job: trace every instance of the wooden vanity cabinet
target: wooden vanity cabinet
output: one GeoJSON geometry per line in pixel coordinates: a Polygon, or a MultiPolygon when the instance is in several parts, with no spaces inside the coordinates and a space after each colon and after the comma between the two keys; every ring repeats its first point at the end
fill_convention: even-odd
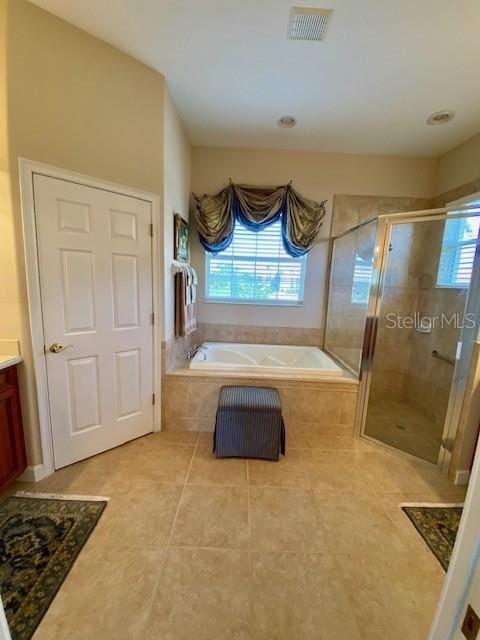
{"type": "Polygon", "coordinates": [[[0,370],[0,492],[17,479],[26,468],[27,464],[20,403],[17,370],[18,366],[14,365],[0,370]]]}

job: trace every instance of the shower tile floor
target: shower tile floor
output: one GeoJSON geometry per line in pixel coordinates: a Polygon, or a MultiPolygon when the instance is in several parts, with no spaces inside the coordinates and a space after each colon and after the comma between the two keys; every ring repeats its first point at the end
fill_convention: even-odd
{"type": "Polygon", "coordinates": [[[425,640],[444,578],[444,571],[398,506],[402,501],[461,501],[465,493],[433,469],[395,457],[363,441],[344,435],[322,435],[309,425],[296,425],[288,442],[287,456],[278,463],[235,459],[216,460],[211,453],[211,433],[169,432],[151,435],[62,470],[38,484],[16,483],[15,490],[110,496],[109,505],[34,636],[34,640],[228,640],[425,640]]]}
{"type": "Polygon", "coordinates": [[[365,434],[386,444],[410,454],[436,464],[440,449],[442,437],[441,428],[429,417],[415,408],[400,400],[383,398],[382,400],[372,399],[369,404],[365,434]]]}

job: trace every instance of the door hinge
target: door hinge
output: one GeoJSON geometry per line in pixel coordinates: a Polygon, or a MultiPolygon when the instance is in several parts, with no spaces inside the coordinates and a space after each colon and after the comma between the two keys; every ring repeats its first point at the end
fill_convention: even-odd
{"type": "Polygon", "coordinates": [[[156,393],[153,393],[152,396],[152,405],[155,405],[155,399],[156,401],[155,394],[156,393]]]}
{"type": "Polygon", "coordinates": [[[153,223],[150,223],[149,226],[149,234],[152,238],[154,234],[153,223]]]}
{"type": "Polygon", "coordinates": [[[441,444],[444,449],[449,452],[452,453],[454,448],[455,440],[452,438],[446,438],[442,440],[441,444]]]}
{"type": "Polygon", "coordinates": [[[152,325],[156,324],[155,323],[155,314],[152,312],[150,315],[151,326],[152,325]]]}

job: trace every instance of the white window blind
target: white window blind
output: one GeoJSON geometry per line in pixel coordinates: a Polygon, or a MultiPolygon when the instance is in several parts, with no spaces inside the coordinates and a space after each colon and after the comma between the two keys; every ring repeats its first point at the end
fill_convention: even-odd
{"type": "Polygon", "coordinates": [[[470,284],[480,226],[480,217],[470,217],[468,218],[454,218],[445,222],[440,259],[437,276],[437,287],[467,288],[470,284]]]}
{"type": "Polygon", "coordinates": [[[206,253],[206,297],[207,301],[248,302],[267,304],[298,304],[303,302],[306,256],[299,258],[292,258],[285,252],[282,241],[281,222],[277,221],[257,233],[250,231],[237,222],[235,226],[233,241],[227,250],[216,254],[206,253]]]}
{"type": "Polygon", "coordinates": [[[355,304],[364,304],[368,303],[371,282],[373,271],[373,259],[365,259],[356,254],[355,258],[352,282],[351,298],[351,302],[355,304]]]}

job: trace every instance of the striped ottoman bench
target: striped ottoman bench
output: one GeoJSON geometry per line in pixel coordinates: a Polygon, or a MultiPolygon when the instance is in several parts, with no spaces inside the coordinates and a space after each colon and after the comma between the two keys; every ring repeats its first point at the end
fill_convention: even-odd
{"type": "Polygon", "coordinates": [[[234,457],[257,458],[272,460],[278,460],[280,452],[285,455],[285,431],[280,396],[276,389],[260,387],[238,386],[223,386],[220,391],[217,410],[213,444],[213,451],[217,457],[234,457]]]}

